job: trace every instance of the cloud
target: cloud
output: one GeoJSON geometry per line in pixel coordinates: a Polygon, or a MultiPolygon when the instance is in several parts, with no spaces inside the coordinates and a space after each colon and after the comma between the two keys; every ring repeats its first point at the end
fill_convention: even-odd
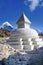
{"type": "Polygon", "coordinates": [[[25,5],[27,5],[31,11],[33,11],[39,6],[43,6],[43,1],[41,0],[26,0],[24,1],[25,5]],[[29,3],[30,1],[30,5],[29,3]]]}
{"type": "Polygon", "coordinates": [[[29,7],[31,11],[35,10],[35,9],[39,4],[39,0],[32,0],[30,6],[29,7]]]}

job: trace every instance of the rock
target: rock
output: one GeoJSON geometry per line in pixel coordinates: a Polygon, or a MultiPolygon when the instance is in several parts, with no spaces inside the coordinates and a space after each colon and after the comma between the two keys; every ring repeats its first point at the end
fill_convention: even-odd
{"type": "Polygon", "coordinates": [[[29,53],[31,54],[27,53],[22,54],[22,51],[21,53],[19,52],[15,53],[11,55],[9,55],[9,57],[3,61],[4,63],[4,65],[43,65],[43,52],[42,48],[32,51],[37,53],[29,53]],[[38,50],[38,54],[37,52],[38,50]]]}
{"type": "Polygon", "coordinates": [[[2,28],[0,28],[0,37],[9,37],[10,35],[10,31],[6,29],[2,28]]]}
{"type": "Polygon", "coordinates": [[[11,46],[5,43],[6,44],[0,43],[0,65],[43,65],[43,47],[40,48],[29,52],[21,52],[12,48],[11,46]]]}
{"type": "Polygon", "coordinates": [[[1,59],[6,58],[10,55],[16,53],[16,50],[14,49],[9,45],[5,43],[6,44],[1,44],[0,42],[0,60],[3,60],[1,59]]]}

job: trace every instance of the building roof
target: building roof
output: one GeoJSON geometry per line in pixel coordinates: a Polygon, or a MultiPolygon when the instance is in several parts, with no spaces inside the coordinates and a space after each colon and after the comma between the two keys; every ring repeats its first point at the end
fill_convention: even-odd
{"type": "Polygon", "coordinates": [[[17,22],[18,23],[22,21],[27,23],[31,24],[30,20],[28,19],[24,13],[24,11],[21,16],[17,22]]]}

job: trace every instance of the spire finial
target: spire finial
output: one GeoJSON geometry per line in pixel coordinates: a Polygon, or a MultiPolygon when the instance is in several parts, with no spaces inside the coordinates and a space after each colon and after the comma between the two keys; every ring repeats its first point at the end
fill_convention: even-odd
{"type": "Polygon", "coordinates": [[[24,11],[23,10],[22,15],[24,15],[24,11]]]}

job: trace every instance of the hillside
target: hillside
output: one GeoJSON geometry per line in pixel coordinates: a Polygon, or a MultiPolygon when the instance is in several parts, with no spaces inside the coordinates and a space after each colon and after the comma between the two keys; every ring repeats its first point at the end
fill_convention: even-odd
{"type": "Polygon", "coordinates": [[[10,36],[10,31],[6,29],[2,28],[0,28],[0,37],[6,37],[10,36]]]}
{"type": "Polygon", "coordinates": [[[0,44],[0,65],[43,65],[43,47],[40,48],[29,52],[21,52],[12,48],[10,45],[6,44],[0,44]]]}

